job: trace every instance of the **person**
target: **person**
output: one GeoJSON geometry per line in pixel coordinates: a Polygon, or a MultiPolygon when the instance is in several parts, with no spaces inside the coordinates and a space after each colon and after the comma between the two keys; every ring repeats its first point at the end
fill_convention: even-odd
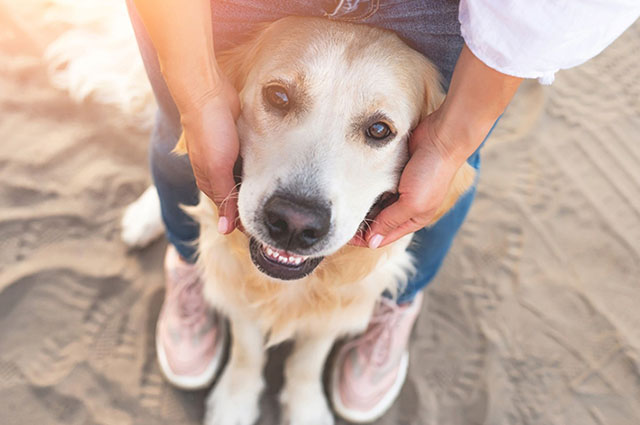
{"type": "Polygon", "coordinates": [[[200,189],[220,207],[219,232],[227,235],[235,229],[237,214],[233,168],[239,149],[235,121],[240,111],[238,95],[216,65],[215,54],[243,40],[257,24],[290,15],[317,16],[377,26],[392,30],[435,63],[442,75],[447,95],[443,104],[416,127],[410,141],[410,159],[401,176],[398,200],[381,212],[364,238],[351,242],[374,250],[414,231],[416,243],[411,245],[419,267],[416,275],[393,301],[382,296],[366,333],[343,346],[334,365],[338,378],[330,390],[338,395],[343,405],[363,418],[379,414],[381,400],[391,391],[396,391],[402,355],[407,349],[409,334],[420,308],[421,291],[435,276],[473,201],[475,187],[460,199],[453,210],[431,227],[425,228],[442,199],[455,171],[466,160],[478,170],[480,163],[479,149],[515,93],[523,78],[535,78],[550,84],[556,71],[578,65],[599,53],[637,19],[640,9],[638,0],[588,0],[573,2],[566,0],[414,0],[396,1],[374,0],[228,0],[219,2],[210,0],[127,0],[133,26],[159,109],[151,138],[150,158],[152,175],[159,194],[169,245],[165,262],[167,291],[157,327],[157,342],[166,356],[164,371],[173,383],[187,389],[210,384],[224,344],[224,321],[203,306],[202,284],[193,266],[198,228],[179,206],[196,204],[200,189]],[[186,137],[189,159],[169,154],[183,129],[186,137]]]}

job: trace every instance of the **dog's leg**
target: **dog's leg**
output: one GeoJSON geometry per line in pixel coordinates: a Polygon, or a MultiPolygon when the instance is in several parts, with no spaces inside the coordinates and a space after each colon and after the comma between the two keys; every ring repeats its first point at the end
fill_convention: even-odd
{"type": "Polygon", "coordinates": [[[160,203],[155,186],[149,186],[139,198],[127,207],[121,221],[121,237],[127,246],[141,248],[146,246],[162,235],[164,232],[164,226],[161,215],[160,203]]]}
{"type": "Polygon", "coordinates": [[[331,348],[335,339],[334,335],[304,336],[296,340],[294,351],[286,362],[285,373],[286,384],[281,397],[283,409],[283,423],[287,425],[333,425],[334,419],[323,392],[322,383],[322,372],[327,355],[331,348]]]}
{"type": "Polygon", "coordinates": [[[263,336],[259,328],[249,321],[232,317],[231,321],[232,343],[229,361],[219,381],[208,398],[206,408],[204,425],[252,425],[258,417],[259,411],[259,397],[264,386],[262,371],[265,356],[264,351],[263,336]]]}

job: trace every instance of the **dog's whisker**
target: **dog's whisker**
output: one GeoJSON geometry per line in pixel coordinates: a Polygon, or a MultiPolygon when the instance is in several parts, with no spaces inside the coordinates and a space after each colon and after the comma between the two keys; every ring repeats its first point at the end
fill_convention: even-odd
{"type": "Polygon", "coordinates": [[[364,222],[363,220],[364,227],[365,225],[365,230],[364,232],[365,234],[369,231],[371,230],[371,226],[367,220],[365,220],[364,222]]]}
{"type": "Polygon", "coordinates": [[[229,200],[238,198],[238,191],[235,189],[238,189],[241,184],[242,183],[238,183],[236,184],[235,184],[227,196],[223,199],[222,204],[229,201],[229,200]]]}
{"type": "Polygon", "coordinates": [[[365,222],[375,224],[379,224],[379,222],[375,219],[365,219],[365,222]]]}
{"type": "Polygon", "coordinates": [[[365,234],[371,230],[371,224],[373,224],[377,223],[377,221],[373,219],[371,219],[365,218],[362,223],[364,225],[365,229],[363,229],[363,234],[365,234]]]}

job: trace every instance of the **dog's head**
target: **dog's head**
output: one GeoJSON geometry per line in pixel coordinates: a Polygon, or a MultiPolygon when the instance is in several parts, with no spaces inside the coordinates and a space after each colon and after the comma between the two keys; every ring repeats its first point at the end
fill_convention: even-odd
{"type": "Polygon", "coordinates": [[[284,280],[300,279],[312,272],[325,256],[335,253],[354,236],[372,208],[386,193],[395,193],[402,170],[408,159],[408,137],[420,119],[439,105],[443,96],[435,69],[423,56],[408,47],[392,33],[369,27],[308,18],[287,18],[269,25],[251,42],[224,54],[219,59],[220,66],[238,89],[242,106],[242,113],[237,123],[241,143],[242,179],[238,202],[240,219],[249,238],[253,263],[268,276],[284,280]]]}

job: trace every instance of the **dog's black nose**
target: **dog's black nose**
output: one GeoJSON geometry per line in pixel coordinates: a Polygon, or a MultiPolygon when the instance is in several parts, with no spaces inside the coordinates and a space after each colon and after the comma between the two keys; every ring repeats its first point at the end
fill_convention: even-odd
{"type": "Polygon", "coordinates": [[[270,236],[280,249],[292,250],[309,248],[328,234],[330,226],[330,209],[320,202],[306,199],[296,199],[278,195],[273,195],[266,203],[264,209],[264,221],[270,236]]]}

